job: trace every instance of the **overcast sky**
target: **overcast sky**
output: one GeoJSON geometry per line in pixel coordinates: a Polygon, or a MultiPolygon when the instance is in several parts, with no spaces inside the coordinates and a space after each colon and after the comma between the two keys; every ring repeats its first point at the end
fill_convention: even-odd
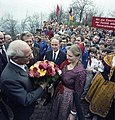
{"type": "MultiPolygon", "coordinates": [[[[13,15],[15,19],[21,19],[25,18],[26,15],[31,15],[35,13],[41,14],[39,13],[41,13],[45,15],[49,15],[47,14],[49,13],[55,9],[57,4],[60,6],[63,6],[63,9],[66,10],[72,2],[74,0],[1,0],[0,3],[0,16],[2,16],[8,13],[12,14],[13,15]]],[[[105,15],[105,17],[107,17],[107,13],[110,11],[111,11],[115,9],[115,0],[92,0],[96,6],[97,7],[102,10],[104,11],[105,15]]]]}

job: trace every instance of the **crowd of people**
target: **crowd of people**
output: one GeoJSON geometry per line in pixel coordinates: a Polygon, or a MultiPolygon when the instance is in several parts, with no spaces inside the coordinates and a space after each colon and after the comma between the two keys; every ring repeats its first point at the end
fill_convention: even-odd
{"type": "MultiPolygon", "coordinates": [[[[115,79],[115,31],[99,29],[94,28],[87,26],[69,26],[52,20],[50,21],[44,21],[43,27],[42,29],[38,29],[34,35],[32,33],[28,32],[21,33],[16,36],[16,40],[12,40],[12,36],[0,32],[0,87],[0,116],[1,120],[29,120],[34,111],[37,100],[43,96],[43,94],[47,92],[47,96],[45,101],[43,105],[46,106],[50,103],[52,104],[51,111],[51,120],[85,120],[86,117],[97,116],[96,120],[114,120],[114,113],[115,79]],[[46,90],[48,86],[46,82],[42,83],[37,89],[29,77],[28,70],[35,62],[44,60],[47,60],[52,61],[59,66],[62,71],[62,73],[59,78],[46,90]],[[94,86],[96,86],[95,79],[99,74],[98,73],[102,75],[105,81],[111,81],[113,86],[111,89],[112,93],[110,102],[106,101],[109,99],[106,99],[105,104],[108,103],[109,109],[104,117],[99,111],[101,109],[95,105],[94,107],[99,109],[97,113],[96,111],[90,108],[95,104],[92,105],[93,101],[92,95],[92,91],[94,90],[93,95],[98,91],[94,86]],[[81,105],[83,101],[88,102],[87,113],[84,113],[84,109],[81,105]],[[49,88],[53,90],[53,96],[47,91],[49,88]]],[[[102,95],[102,100],[109,96],[110,92],[105,92],[106,96],[102,95]]],[[[97,104],[100,99],[97,99],[97,104]]]]}

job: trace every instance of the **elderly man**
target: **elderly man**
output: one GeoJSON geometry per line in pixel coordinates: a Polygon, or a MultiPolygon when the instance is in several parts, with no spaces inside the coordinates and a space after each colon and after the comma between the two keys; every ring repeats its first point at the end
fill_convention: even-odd
{"type": "Polygon", "coordinates": [[[32,52],[31,49],[27,43],[21,40],[16,40],[12,42],[11,42],[8,48],[7,53],[10,59],[10,61],[5,68],[2,73],[1,76],[0,85],[1,83],[1,89],[6,98],[5,101],[11,108],[14,114],[14,120],[29,120],[30,117],[34,110],[35,106],[35,101],[42,95],[43,91],[46,86],[46,83],[42,84],[37,88],[34,87],[28,76],[28,70],[25,68],[32,56],[31,57],[32,52]]]}

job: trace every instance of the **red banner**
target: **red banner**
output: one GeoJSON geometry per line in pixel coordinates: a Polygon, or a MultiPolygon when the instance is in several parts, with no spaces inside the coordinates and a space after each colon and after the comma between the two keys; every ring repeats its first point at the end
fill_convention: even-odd
{"type": "Polygon", "coordinates": [[[110,30],[114,30],[115,32],[115,18],[111,18],[97,17],[93,17],[92,20],[92,27],[105,29],[110,30]]]}

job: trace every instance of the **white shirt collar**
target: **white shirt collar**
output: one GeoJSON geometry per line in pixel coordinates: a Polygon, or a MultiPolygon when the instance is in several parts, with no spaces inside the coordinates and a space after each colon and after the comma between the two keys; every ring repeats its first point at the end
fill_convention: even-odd
{"type": "Polygon", "coordinates": [[[5,50],[6,51],[4,44],[2,47],[4,51],[5,50]]]}
{"type": "MultiPolygon", "coordinates": [[[[59,52],[59,50],[55,52],[56,54],[56,56],[59,52]]],[[[54,50],[53,53],[54,55],[54,50]]]]}
{"type": "Polygon", "coordinates": [[[0,49],[0,53],[2,54],[2,49],[6,52],[4,44],[0,49]]]}
{"type": "MultiPolygon", "coordinates": [[[[56,60],[59,53],[59,50],[55,52],[56,53],[55,60],[56,60]]],[[[54,50],[53,52],[53,57],[54,59],[54,50]]]]}
{"type": "Polygon", "coordinates": [[[26,71],[25,68],[26,65],[20,65],[16,63],[10,59],[10,62],[15,65],[19,67],[25,71],[26,71]]]}
{"type": "Polygon", "coordinates": [[[0,53],[2,54],[2,49],[0,49],[0,53]]]}

